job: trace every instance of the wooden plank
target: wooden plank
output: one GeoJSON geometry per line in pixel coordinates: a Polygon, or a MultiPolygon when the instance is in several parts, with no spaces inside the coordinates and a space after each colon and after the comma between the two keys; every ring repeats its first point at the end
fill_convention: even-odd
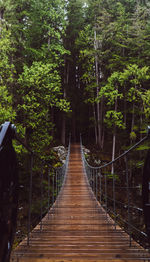
{"type": "MultiPolygon", "coordinates": [[[[49,258],[48,259],[44,258],[45,259],[41,258],[20,258],[19,261],[22,262],[80,262],[78,261],[83,262],[87,261],[86,260],[94,262],[107,262],[112,260],[112,259],[106,259],[108,260],[102,259],[95,259],[91,258],[90,260],[90,258],[86,259],[85,257],[85,259],[81,259],[73,258],[71,260],[66,258],[57,259],[49,258]]],[[[113,259],[113,261],[114,262],[124,262],[128,260],[124,259],[113,259]]],[[[140,259],[135,259],[134,262],[139,262],[143,261],[143,259],[138,258],[140,259]]],[[[129,260],[127,261],[129,262],[133,262],[133,260],[129,260]]],[[[146,262],[148,262],[148,260],[144,260],[146,262]]],[[[14,262],[18,262],[16,261],[18,260],[14,261],[14,262]]]]}

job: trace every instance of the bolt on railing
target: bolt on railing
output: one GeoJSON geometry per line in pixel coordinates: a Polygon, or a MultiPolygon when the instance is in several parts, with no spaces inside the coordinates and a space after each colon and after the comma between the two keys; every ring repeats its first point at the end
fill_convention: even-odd
{"type": "MultiPolygon", "coordinates": [[[[149,136],[150,132],[150,127],[148,133],[144,138],[122,154],[113,161],[110,162],[98,167],[94,167],[90,165],[86,159],[84,152],[81,137],[81,149],[82,159],[85,170],[86,175],[88,179],[88,182],[91,187],[96,199],[106,211],[106,217],[108,217],[107,212],[113,219],[114,228],[116,229],[116,225],[118,224],[125,229],[129,236],[129,245],[131,246],[133,238],[145,247],[149,249],[150,243],[150,197],[143,203],[142,189],[143,181],[144,181],[143,177],[148,176],[147,171],[145,166],[146,174],[141,175],[143,171],[140,171],[137,163],[131,163],[137,158],[138,150],[134,150],[146,140],[149,136]],[[146,206],[146,211],[144,211],[143,204],[146,206]],[[112,164],[114,172],[112,174],[112,164]]],[[[148,189],[146,190],[150,196],[150,164],[149,165],[149,180],[146,184],[148,189]]],[[[145,188],[143,185],[143,192],[145,192],[145,188]]],[[[148,163],[150,163],[150,158],[148,163]]]]}

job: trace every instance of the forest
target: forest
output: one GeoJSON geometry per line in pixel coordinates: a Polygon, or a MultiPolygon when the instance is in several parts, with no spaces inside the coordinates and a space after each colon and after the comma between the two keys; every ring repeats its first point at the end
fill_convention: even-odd
{"type": "MultiPolygon", "coordinates": [[[[149,122],[150,114],[150,92],[149,88],[150,76],[150,2],[145,0],[45,0],[0,0],[0,123],[11,121],[16,125],[17,131],[24,141],[34,150],[44,155],[55,145],[60,144],[65,145],[71,132],[73,141],[78,141],[81,132],[87,144],[95,144],[99,150],[108,150],[113,159],[121,149],[130,145],[142,137],[149,122]]],[[[22,147],[15,145],[17,151],[21,153],[22,147]]]]}
{"type": "MultiPolygon", "coordinates": [[[[8,120],[16,126],[17,133],[24,145],[36,153],[34,168],[30,166],[31,174],[33,169],[33,185],[35,193],[32,205],[33,220],[39,215],[40,201],[47,207],[53,204],[57,195],[53,185],[58,183],[54,179],[55,169],[63,165],[53,147],[62,146],[67,148],[70,134],[72,142],[79,142],[81,133],[84,146],[90,149],[85,156],[91,165],[98,166],[112,160],[145,136],[147,127],[150,123],[150,0],[144,0],[4,0],[0,0],[0,125],[8,120]],[[40,198],[40,189],[45,198],[48,188],[51,204],[40,198]],[[40,175],[42,171],[45,181],[40,183],[40,175]]],[[[131,202],[133,209],[132,213],[133,224],[140,224],[141,233],[145,230],[144,222],[141,218],[142,202],[142,183],[139,168],[143,169],[146,150],[150,148],[150,143],[146,141],[137,148],[125,164],[122,160],[111,168],[106,168],[108,185],[113,184],[114,180],[123,188],[126,184],[125,169],[129,174],[129,186],[134,187],[133,198],[139,205],[137,217],[135,205],[131,202]],[[138,193],[136,197],[135,193],[138,187],[138,193]]],[[[13,140],[13,145],[17,154],[19,165],[19,185],[20,195],[19,204],[20,212],[18,216],[18,228],[21,227],[22,233],[17,229],[18,238],[13,246],[17,246],[28,231],[23,227],[27,218],[27,204],[29,193],[29,154],[19,142],[13,140]]],[[[119,201],[127,200],[120,190],[117,194],[119,201]]],[[[46,213],[43,207],[38,223],[46,213]]],[[[127,208],[124,204],[123,216],[127,215],[127,208]]],[[[36,225],[38,221],[34,221],[32,227],[36,225]]],[[[114,195],[111,188],[110,194],[114,195]]],[[[98,181],[98,187],[102,181],[98,181]]],[[[120,225],[124,227],[122,221],[120,225]]],[[[140,239],[139,235],[136,240],[140,239]]]]}

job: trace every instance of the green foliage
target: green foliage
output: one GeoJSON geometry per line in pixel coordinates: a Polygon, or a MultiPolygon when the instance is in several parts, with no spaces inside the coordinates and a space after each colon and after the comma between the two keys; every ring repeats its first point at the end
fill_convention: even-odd
{"type": "Polygon", "coordinates": [[[150,117],[150,90],[146,90],[144,93],[143,95],[142,93],[142,97],[144,109],[145,116],[149,121],[150,117]]]}
{"type": "Polygon", "coordinates": [[[144,90],[143,89],[143,84],[150,79],[149,68],[150,67],[145,66],[141,68],[137,65],[135,64],[131,65],[128,65],[126,69],[125,68],[123,72],[121,75],[121,85],[126,84],[128,88],[128,91],[127,98],[129,102],[137,101],[141,100],[141,97],[144,90]]]}
{"type": "Polygon", "coordinates": [[[133,142],[136,138],[136,134],[133,130],[130,134],[130,138],[133,142]]]}
{"type": "Polygon", "coordinates": [[[143,144],[139,146],[135,149],[138,151],[142,151],[150,149],[150,145],[146,144],[143,144]]]}
{"type": "Polygon", "coordinates": [[[13,51],[11,40],[11,32],[5,29],[5,27],[1,30],[0,47],[0,79],[1,83],[9,84],[12,83],[13,79],[14,66],[11,62],[10,59],[10,55],[13,51]]]}
{"type": "Polygon", "coordinates": [[[45,64],[41,62],[34,62],[32,66],[30,68],[26,66],[24,66],[24,71],[20,76],[18,81],[20,85],[24,88],[20,88],[19,92],[23,98],[24,102],[23,108],[28,111],[28,107],[31,106],[31,108],[40,111],[39,108],[44,105],[48,108],[49,107],[55,106],[59,107],[63,110],[68,110],[69,108],[69,103],[62,99],[58,99],[62,94],[61,89],[60,91],[61,84],[61,80],[59,74],[57,70],[57,66],[53,63],[54,64],[45,64]]]}
{"type": "MultiPolygon", "coordinates": [[[[149,88],[150,80],[150,8],[149,1],[123,0],[75,0],[0,0],[0,123],[9,120],[16,124],[18,133],[33,150],[40,153],[43,159],[50,160],[53,165],[58,166],[57,159],[54,153],[50,150],[56,138],[60,138],[61,123],[63,119],[62,112],[69,113],[66,126],[68,133],[72,129],[76,134],[85,129],[88,140],[93,137],[94,131],[97,138],[101,130],[104,147],[110,154],[112,142],[110,138],[113,132],[115,140],[117,135],[116,150],[123,148],[122,144],[127,145],[142,137],[143,132],[150,119],[150,92],[149,88]],[[70,109],[71,103],[72,113],[70,109]]],[[[15,148],[20,157],[26,155],[24,148],[14,141],[15,148]]],[[[149,144],[145,144],[136,148],[143,153],[149,148],[149,144]]],[[[143,162],[136,159],[135,166],[142,166],[143,162]]],[[[36,177],[40,168],[37,164],[34,171],[36,177]]],[[[112,175],[108,174],[109,179],[112,180],[112,175]]],[[[115,179],[119,179],[116,172],[115,179]]]]}
{"type": "MultiPolygon", "coordinates": [[[[121,101],[122,100],[126,101],[126,103],[130,102],[131,104],[136,103],[136,105],[144,105],[144,110],[145,114],[147,111],[147,118],[149,115],[149,90],[146,90],[143,88],[145,83],[150,79],[149,68],[150,67],[145,66],[141,68],[138,65],[134,64],[133,65],[129,65],[125,68],[123,72],[115,72],[108,78],[107,83],[107,84],[101,87],[98,100],[103,99],[101,98],[105,97],[105,101],[107,105],[107,109],[105,113],[105,124],[106,122],[109,128],[110,128],[114,125],[119,127],[120,128],[124,129],[125,127],[123,119],[123,115],[121,111],[119,112],[117,107],[117,111],[113,109],[112,111],[112,108],[115,104],[117,100],[121,101]],[[122,89],[122,87],[126,88],[126,93],[124,93],[124,89],[122,89]]],[[[131,140],[135,140],[136,139],[136,135],[134,131],[132,130],[130,134],[130,138],[131,140]]],[[[138,111],[140,116],[141,111],[139,110],[138,111]]],[[[132,114],[134,114],[133,110],[131,109],[132,114]]]]}
{"type": "Polygon", "coordinates": [[[124,123],[123,122],[123,116],[122,112],[119,112],[117,108],[117,101],[123,98],[123,95],[120,91],[119,93],[120,82],[119,84],[120,76],[120,72],[114,72],[108,79],[108,83],[104,86],[102,86],[99,94],[99,98],[100,100],[103,96],[106,100],[107,106],[108,104],[107,110],[105,113],[105,117],[104,122],[107,123],[108,127],[110,128],[114,126],[124,129],[125,127],[124,123]]]}
{"type": "Polygon", "coordinates": [[[0,85],[0,122],[1,124],[5,122],[6,121],[12,121],[12,122],[14,121],[16,116],[16,112],[13,110],[12,101],[12,96],[10,95],[6,86],[0,85]]]}
{"type": "Polygon", "coordinates": [[[13,75],[15,71],[14,69],[14,65],[11,63],[10,59],[10,55],[13,51],[11,40],[11,32],[7,30],[6,29],[4,24],[1,29],[0,48],[0,123],[2,123],[5,121],[14,121],[16,116],[16,113],[13,107],[13,97],[11,88],[13,83],[13,75]]]}
{"type": "Polygon", "coordinates": [[[97,104],[100,105],[101,123],[109,131],[115,126],[119,128],[120,137],[125,127],[130,138],[135,130],[133,126],[137,126],[136,136],[142,132],[150,117],[150,96],[149,87],[150,73],[149,69],[150,63],[150,47],[149,43],[150,29],[150,7],[147,2],[130,0],[126,1],[96,0],[82,1],[40,0],[34,1],[16,0],[0,0],[0,7],[1,12],[0,31],[1,35],[0,42],[0,94],[1,98],[0,107],[1,111],[0,121],[15,120],[19,127],[19,133],[23,130],[23,135],[31,144],[35,144],[38,131],[41,132],[39,143],[43,149],[46,144],[50,145],[54,135],[55,128],[60,129],[60,111],[68,112],[70,107],[69,102],[63,97],[68,97],[71,103],[74,118],[79,119],[81,110],[89,112],[87,125],[92,129],[100,122],[97,118],[97,104]],[[98,68],[98,76],[96,72],[96,61],[98,68]],[[100,90],[98,99],[98,91],[100,90]],[[46,128],[46,132],[42,131],[46,128]]]}
{"type": "Polygon", "coordinates": [[[61,80],[57,70],[57,65],[49,63],[45,64],[41,62],[34,62],[31,67],[24,66],[24,72],[20,76],[18,80],[20,87],[21,88],[17,91],[22,98],[22,103],[18,105],[18,109],[20,113],[23,117],[23,125],[27,128],[32,130],[32,138],[34,142],[34,147],[38,142],[38,147],[42,148],[47,145],[49,145],[52,140],[52,136],[48,135],[53,126],[51,122],[51,108],[56,107],[67,112],[69,111],[69,103],[65,99],[61,98],[62,94],[60,87],[61,87],[61,80]]]}
{"type": "MultiPolygon", "coordinates": [[[[0,2],[0,10],[2,19],[0,21],[0,32],[3,36],[0,40],[0,69],[0,75],[3,82],[2,84],[8,93],[7,100],[11,98],[13,102],[8,105],[15,107],[16,116],[16,120],[15,124],[21,129],[26,129],[22,132],[26,142],[36,148],[36,142],[38,142],[37,150],[41,150],[47,145],[48,147],[53,139],[54,133],[55,120],[53,117],[55,111],[59,112],[61,111],[68,112],[70,107],[69,102],[63,98],[62,77],[64,62],[64,56],[70,52],[64,48],[63,38],[65,34],[65,30],[67,23],[65,9],[65,1],[57,0],[36,0],[27,1],[23,0],[5,0],[0,2]],[[38,141],[38,137],[43,138],[38,141]]],[[[14,123],[13,110],[11,107],[9,111],[12,112],[11,119],[14,123]]],[[[16,145],[18,152],[23,150],[16,145]]],[[[6,111],[5,119],[9,117],[6,111]]],[[[4,101],[2,106],[5,111],[4,106],[4,101]]]]}
{"type": "Polygon", "coordinates": [[[123,121],[123,116],[121,112],[118,112],[114,110],[110,110],[106,112],[105,118],[104,122],[107,123],[108,127],[110,128],[114,126],[124,129],[125,129],[125,127],[123,121]]]}
{"type": "MultiPolygon", "coordinates": [[[[108,173],[107,172],[107,178],[110,180],[116,179],[114,180],[117,182],[121,181],[120,180],[119,175],[115,173],[114,174],[108,173]]],[[[105,172],[105,174],[106,174],[106,173],[105,172]]]]}
{"type": "Polygon", "coordinates": [[[144,161],[139,161],[137,162],[136,163],[136,167],[139,168],[143,167],[144,165],[144,161]]]}

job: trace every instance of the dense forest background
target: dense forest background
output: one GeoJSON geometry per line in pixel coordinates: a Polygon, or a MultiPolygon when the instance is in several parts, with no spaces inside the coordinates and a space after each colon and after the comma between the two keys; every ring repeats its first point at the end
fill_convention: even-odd
{"type": "MultiPolygon", "coordinates": [[[[112,154],[112,159],[123,146],[128,146],[142,137],[150,117],[150,91],[149,87],[150,79],[150,1],[145,0],[25,0],[0,0],[0,123],[10,120],[15,124],[20,135],[24,139],[25,143],[41,154],[45,154],[55,144],[66,144],[69,133],[72,132],[72,141],[78,141],[81,132],[87,144],[95,144],[100,149],[108,148],[112,154]]],[[[16,145],[18,152],[23,149],[16,145]]]]}

